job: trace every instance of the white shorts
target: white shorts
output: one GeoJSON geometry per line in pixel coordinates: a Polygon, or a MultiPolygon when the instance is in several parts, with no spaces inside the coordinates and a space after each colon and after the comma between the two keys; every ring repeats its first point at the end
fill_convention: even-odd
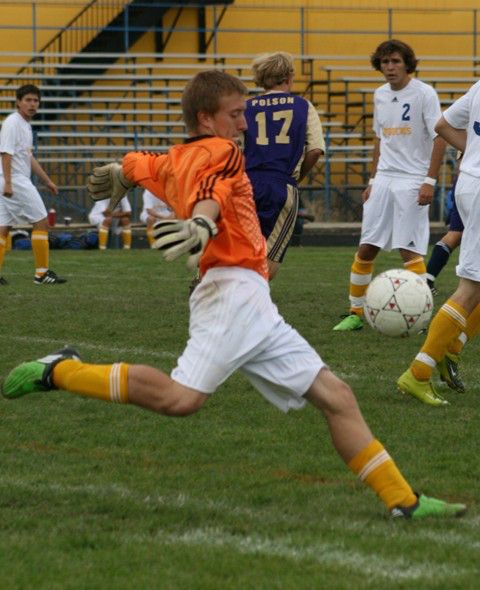
{"type": "Polygon", "coordinates": [[[419,190],[423,180],[422,178],[397,177],[384,175],[377,173],[372,188],[369,199],[364,203],[360,244],[370,244],[388,252],[393,249],[405,249],[423,255],[427,253],[429,238],[429,206],[420,206],[417,202],[419,190]]]}
{"type": "Polygon", "coordinates": [[[459,176],[455,189],[455,200],[458,211],[464,225],[464,229],[460,246],[459,262],[456,268],[456,274],[460,277],[475,281],[480,282],[480,179],[462,172],[459,176]]]}
{"type": "Polygon", "coordinates": [[[319,372],[325,365],[317,353],[298,332],[286,323],[271,300],[268,282],[254,271],[237,267],[223,267],[209,270],[195,290],[190,300],[190,316],[189,339],[186,347],[171,375],[172,379],[188,387],[207,394],[211,393],[235,371],[240,370],[266,399],[285,413],[290,409],[301,409],[305,404],[304,396],[319,372]]]}
{"type": "Polygon", "coordinates": [[[29,178],[22,176],[16,175],[12,177],[12,182],[13,196],[9,198],[3,196],[4,184],[4,177],[0,174],[0,226],[10,226],[22,223],[35,223],[47,217],[47,211],[40,195],[38,191],[29,178]]]}
{"type": "MultiPolygon", "coordinates": [[[[105,217],[101,212],[90,212],[88,216],[89,223],[96,226],[100,229],[103,224],[105,217]]],[[[120,235],[123,230],[123,226],[119,222],[119,218],[112,218],[109,228],[109,232],[114,235],[120,235]]]]}

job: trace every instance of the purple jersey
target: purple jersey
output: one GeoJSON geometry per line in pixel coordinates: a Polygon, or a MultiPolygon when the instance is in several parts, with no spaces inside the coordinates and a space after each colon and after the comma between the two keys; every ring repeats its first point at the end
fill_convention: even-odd
{"type": "Polygon", "coordinates": [[[309,104],[304,98],[283,92],[273,92],[263,95],[259,95],[248,100],[245,115],[248,127],[244,134],[245,138],[244,152],[246,161],[246,170],[248,175],[259,173],[267,173],[286,180],[292,184],[296,184],[293,173],[303,156],[307,138],[307,127],[309,104]]]}

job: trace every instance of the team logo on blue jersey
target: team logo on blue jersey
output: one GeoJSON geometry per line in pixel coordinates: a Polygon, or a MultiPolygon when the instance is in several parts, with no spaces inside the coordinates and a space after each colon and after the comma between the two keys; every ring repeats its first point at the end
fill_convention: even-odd
{"type": "Polygon", "coordinates": [[[480,122],[476,121],[475,121],[473,125],[473,129],[474,131],[477,135],[480,135],[480,122]]]}

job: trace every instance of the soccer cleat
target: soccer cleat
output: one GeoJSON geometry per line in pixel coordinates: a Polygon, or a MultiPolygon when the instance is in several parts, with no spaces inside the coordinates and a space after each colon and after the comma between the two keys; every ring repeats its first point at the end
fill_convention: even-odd
{"type": "Polygon", "coordinates": [[[394,507],[390,512],[391,517],[395,519],[413,519],[413,520],[433,517],[440,518],[461,517],[467,512],[467,505],[459,503],[450,503],[434,498],[428,497],[424,495],[417,495],[417,501],[412,507],[394,507]]]}
{"type": "Polygon", "coordinates": [[[460,393],[465,393],[466,389],[464,384],[459,374],[459,356],[452,353],[447,352],[444,358],[436,364],[439,372],[441,380],[447,384],[449,388],[460,393]]]}
{"type": "Polygon", "coordinates": [[[0,286],[4,286],[8,285],[8,281],[3,277],[0,276],[0,286]]]}
{"type": "Polygon", "coordinates": [[[430,289],[432,296],[433,297],[437,296],[439,292],[434,283],[432,280],[427,279],[427,283],[430,289]]]}
{"type": "Polygon", "coordinates": [[[14,368],[7,376],[2,385],[2,395],[7,398],[12,399],[17,398],[30,393],[36,392],[47,391],[55,389],[52,379],[53,368],[61,361],[69,359],[80,360],[80,357],[77,351],[71,348],[65,347],[65,348],[37,360],[23,363],[14,368]]]}
{"type": "Polygon", "coordinates": [[[400,377],[397,381],[397,385],[400,392],[411,395],[426,404],[434,406],[443,406],[448,405],[449,402],[440,396],[435,390],[431,381],[418,381],[413,375],[410,369],[407,369],[400,377]]]}
{"type": "Polygon", "coordinates": [[[356,314],[352,313],[343,317],[342,321],[336,325],[333,329],[335,331],[350,331],[359,330],[363,328],[363,321],[361,317],[356,314]]]}
{"type": "Polygon", "coordinates": [[[67,279],[59,277],[54,271],[48,270],[40,277],[35,277],[33,282],[37,285],[54,284],[62,284],[67,282],[67,279]]]}

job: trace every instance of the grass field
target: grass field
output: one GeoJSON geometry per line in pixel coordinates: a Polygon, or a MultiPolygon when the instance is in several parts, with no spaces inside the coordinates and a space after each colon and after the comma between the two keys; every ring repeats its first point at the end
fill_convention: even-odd
{"type": "MultiPolygon", "coordinates": [[[[448,522],[391,522],[377,498],[355,479],[332,450],[324,420],[311,408],[285,416],[262,399],[240,375],[233,376],[197,415],[184,419],[165,418],[133,407],[121,407],[59,392],[36,394],[14,401],[0,400],[0,588],[15,589],[266,589],[475,589],[479,587],[480,516],[479,453],[480,414],[478,410],[479,382],[478,345],[475,341],[465,348],[463,372],[469,391],[464,396],[445,391],[452,404],[447,408],[433,409],[395,393],[395,381],[420,346],[423,336],[394,341],[367,329],[351,334],[330,331],[346,307],[347,282],[353,248],[294,248],[272,287],[273,296],[285,318],[304,334],[336,372],[353,386],[366,418],[416,489],[428,494],[466,502],[471,509],[465,518],[448,522]]],[[[158,254],[147,250],[104,252],[52,252],[52,268],[70,280],[61,287],[38,287],[33,284],[31,253],[9,252],[3,273],[11,285],[0,289],[0,377],[21,361],[44,355],[67,343],[77,346],[85,359],[95,362],[125,361],[147,363],[170,371],[187,337],[189,276],[182,262],[166,265],[158,254]]],[[[437,307],[456,285],[452,260],[439,281],[437,307]]],[[[399,266],[397,255],[380,254],[376,271],[399,266]]]]}

